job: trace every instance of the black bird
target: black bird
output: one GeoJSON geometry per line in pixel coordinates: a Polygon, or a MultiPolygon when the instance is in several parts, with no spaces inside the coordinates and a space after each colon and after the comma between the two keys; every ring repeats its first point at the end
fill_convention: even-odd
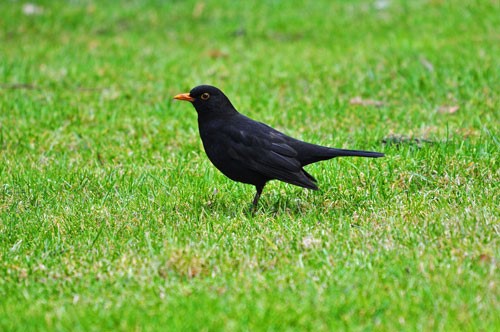
{"type": "Polygon", "coordinates": [[[321,146],[301,141],[288,136],[263,123],[255,121],[241,114],[237,111],[223,92],[214,86],[206,85],[201,85],[194,88],[188,93],[175,95],[174,99],[182,100],[191,102],[197,111],[199,131],[206,154],[215,167],[232,180],[254,185],[257,191],[253,201],[253,209],[255,209],[265,185],[268,181],[275,179],[313,190],[317,190],[316,179],[302,168],[306,165],[320,161],[342,156],[352,156],[376,158],[383,157],[383,153],[364,151],[339,149],[321,146]]]}

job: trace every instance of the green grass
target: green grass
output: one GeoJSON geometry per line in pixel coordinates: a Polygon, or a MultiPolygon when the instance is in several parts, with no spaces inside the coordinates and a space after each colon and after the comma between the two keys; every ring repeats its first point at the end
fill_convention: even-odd
{"type": "Polygon", "coordinates": [[[169,330],[256,330],[492,331],[500,329],[499,277],[500,161],[500,7],[497,1],[269,1],[265,3],[222,1],[148,1],[38,1],[41,14],[24,15],[22,1],[1,1],[0,10],[0,331],[169,330]],[[296,137],[330,146],[386,152],[385,159],[338,159],[309,166],[322,191],[314,192],[272,181],[265,189],[256,216],[247,213],[255,188],[227,180],[207,160],[197,133],[196,113],[189,104],[172,101],[172,97],[202,82],[221,87],[241,112],[296,137]],[[383,106],[356,105],[349,101],[356,97],[383,102],[383,106]]]}

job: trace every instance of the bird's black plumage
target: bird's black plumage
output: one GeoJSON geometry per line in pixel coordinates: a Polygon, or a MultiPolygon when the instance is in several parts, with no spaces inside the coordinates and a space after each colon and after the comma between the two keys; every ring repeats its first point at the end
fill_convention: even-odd
{"type": "Polygon", "coordinates": [[[313,144],[301,141],[288,136],[263,123],[255,121],[239,113],[222,91],[215,87],[207,85],[201,85],[194,88],[188,93],[177,95],[175,99],[190,101],[194,106],[198,114],[198,123],[200,135],[207,155],[211,162],[225,175],[233,180],[254,185],[257,190],[253,203],[255,209],[265,184],[269,181],[275,179],[306,188],[317,190],[316,179],[302,168],[308,164],[341,156],[354,156],[375,158],[385,156],[381,153],[366,151],[337,149],[313,144]]]}

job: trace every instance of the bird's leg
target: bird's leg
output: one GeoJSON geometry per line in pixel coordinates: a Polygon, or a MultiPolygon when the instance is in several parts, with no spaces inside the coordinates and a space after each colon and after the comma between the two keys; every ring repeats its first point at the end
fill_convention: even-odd
{"type": "Polygon", "coordinates": [[[256,208],[257,210],[257,205],[263,190],[264,186],[256,186],[256,191],[257,191],[254,197],[252,205],[252,212],[255,212],[256,208]]]}

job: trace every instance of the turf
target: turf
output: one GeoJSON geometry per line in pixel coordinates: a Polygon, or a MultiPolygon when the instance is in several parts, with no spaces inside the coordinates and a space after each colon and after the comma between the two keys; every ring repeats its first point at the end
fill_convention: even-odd
{"type": "Polygon", "coordinates": [[[0,2],[0,331],[177,330],[278,331],[284,330],[463,331],[499,331],[500,130],[500,7],[497,1],[269,1],[260,3],[219,1],[37,1],[34,6],[20,1],[0,2]],[[314,192],[272,181],[266,188],[255,217],[248,213],[255,188],[228,180],[207,161],[197,132],[196,113],[190,105],[173,101],[171,97],[203,82],[221,87],[241,112],[299,138],[329,146],[386,152],[383,159],[343,158],[309,166],[307,170],[317,178],[322,191],[314,192]]]}

